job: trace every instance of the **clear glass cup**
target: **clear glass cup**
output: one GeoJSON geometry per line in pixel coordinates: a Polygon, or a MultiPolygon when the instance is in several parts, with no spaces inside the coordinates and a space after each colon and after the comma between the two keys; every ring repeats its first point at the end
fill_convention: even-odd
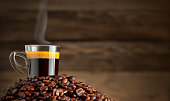
{"type": "Polygon", "coordinates": [[[60,47],[56,45],[25,45],[25,52],[21,51],[14,51],[10,54],[9,59],[12,66],[16,71],[27,77],[42,76],[48,76],[58,75],[59,62],[59,58],[60,54],[59,49],[60,47]],[[24,59],[26,63],[26,65],[25,67],[21,65],[16,61],[16,57],[20,57],[24,59]]]}

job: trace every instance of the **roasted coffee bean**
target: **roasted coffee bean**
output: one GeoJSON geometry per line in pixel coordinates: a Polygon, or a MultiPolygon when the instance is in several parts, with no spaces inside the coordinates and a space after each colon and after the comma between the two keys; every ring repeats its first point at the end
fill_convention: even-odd
{"type": "Polygon", "coordinates": [[[48,99],[51,95],[51,93],[45,93],[43,94],[45,99],[48,99]]]}
{"type": "Polygon", "coordinates": [[[55,88],[58,88],[59,86],[60,85],[55,85],[55,88]]]}
{"type": "Polygon", "coordinates": [[[62,78],[66,78],[68,76],[66,74],[62,74],[60,75],[64,77],[62,78]]]}
{"type": "Polygon", "coordinates": [[[43,101],[44,97],[40,96],[38,96],[38,100],[41,101],[43,101]]]}
{"type": "Polygon", "coordinates": [[[40,91],[48,90],[48,87],[46,86],[41,86],[40,89],[40,91]]]}
{"type": "Polygon", "coordinates": [[[73,88],[75,88],[77,87],[73,84],[75,83],[71,83],[69,86],[73,88]]]}
{"type": "Polygon", "coordinates": [[[48,80],[49,80],[50,76],[46,76],[45,79],[48,80]]]}
{"type": "Polygon", "coordinates": [[[13,96],[6,96],[6,99],[13,99],[15,97],[13,96]]]}
{"type": "Polygon", "coordinates": [[[90,87],[90,85],[85,85],[88,87],[90,87]]]}
{"type": "Polygon", "coordinates": [[[87,90],[89,88],[85,86],[81,87],[85,90],[87,90]]]}
{"type": "Polygon", "coordinates": [[[73,93],[74,92],[73,89],[69,89],[69,93],[73,93]]]}
{"type": "Polygon", "coordinates": [[[59,81],[58,80],[58,84],[61,84],[63,82],[59,81]]]}
{"type": "Polygon", "coordinates": [[[84,87],[85,83],[83,82],[79,82],[80,85],[81,83],[84,87]]]}
{"type": "Polygon", "coordinates": [[[37,98],[35,98],[31,101],[38,101],[37,98]]]}
{"type": "Polygon", "coordinates": [[[67,83],[68,80],[65,78],[66,79],[62,79],[62,83],[67,83]]]}
{"type": "Polygon", "coordinates": [[[49,80],[52,81],[53,77],[49,77],[49,80]]]}
{"type": "Polygon", "coordinates": [[[26,99],[27,101],[31,101],[31,97],[26,97],[26,99]]]}
{"type": "Polygon", "coordinates": [[[110,98],[105,98],[104,101],[114,101],[110,98]]]}
{"type": "Polygon", "coordinates": [[[46,84],[41,81],[38,81],[37,84],[39,86],[44,86],[46,84]]]}
{"type": "Polygon", "coordinates": [[[99,97],[100,97],[101,93],[100,92],[96,92],[96,96],[99,97]]]}
{"type": "Polygon", "coordinates": [[[60,96],[63,96],[65,94],[62,92],[60,92],[60,96]]]}
{"type": "Polygon", "coordinates": [[[28,88],[27,84],[26,86],[24,86],[20,89],[23,90],[27,90],[28,88]]]}
{"type": "Polygon", "coordinates": [[[71,98],[71,101],[75,101],[76,99],[75,98],[71,98]]]}
{"type": "Polygon", "coordinates": [[[80,88],[81,87],[82,89],[83,85],[78,83],[77,85],[76,83],[76,87],[80,88]]]}
{"type": "Polygon", "coordinates": [[[33,78],[26,78],[27,81],[32,81],[33,78]]]}
{"type": "Polygon", "coordinates": [[[28,89],[29,90],[34,90],[34,87],[33,86],[29,86],[28,89]]]}
{"type": "Polygon", "coordinates": [[[102,101],[102,99],[98,98],[97,97],[95,101],[102,101]]]}
{"type": "Polygon", "coordinates": [[[39,80],[37,79],[33,79],[34,82],[35,80],[35,82],[39,80]]]}
{"type": "Polygon", "coordinates": [[[26,93],[25,91],[26,95],[31,96],[32,95],[32,91],[26,91],[26,93]]]}
{"type": "Polygon", "coordinates": [[[77,83],[76,82],[75,80],[73,80],[69,82],[73,83],[77,83]]]}
{"type": "Polygon", "coordinates": [[[66,89],[71,90],[72,90],[72,87],[69,87],[66,89]]]}
{"type": "Polygon", "coordinates": [[[83,94],[84,94],[85,91],[81,88],[80,88],[76,90],[77,95],[80,96],[83,94]]]}
{"type": "Polygon", "coordinates": [[[55,94],[57,95],[55,96],[59,96],[60,94],[59,90],[57,89],[55,94]]]}
{"type": "Polygon", "coordinates": [[[38,76],[34,76],[34,79],[39,79],[39,77],[38,76]]]}
{"type": "Polygon", "coordinates": [[[66,90],[65,88],[63,91],[64,94],[68,92],[67,88],[66,90]]]}
{"type": "Polygon", "coordinates": [[[63,101],[67,100],[67,97],[65,95],[61,97],[61,100],[63,101]]]}
{"type": "Polygon", "coordinates": [[[12,100],[15,101],[26,101],[26,99],[14,99],[16,100],[12,100]]]}
{"type": "Polygon", "coordinates": [[[72,94],[72,96],[70,97],[76,98],[77,97],[76,94],[72,94]]]}
{"type": "Polygon", "coordinates": [[[61,85],[60,83],[60,87],[64,88],[62,89],[67,89],[69,87],[67,85],[62,83],[61,85]]]}
{"type": "MultiPolygon", "coordinates": [[[[85,97],[85,101],[91,100],[90,99],[90,97],[85,97]]],[[[98,101],[98,100],[97,99],[97,101],[98,101]]]]}
{"type": "Polygon", "coordinates": [[[30,85],[34,87],[34,86],[38,85],[34,82],[33,81],[30,85]]]}
{"type": "Polygon", "coordinates": [[[82,95],[84,98],[88,98],[89,96],[87,92],[86,92],[82,95]]]}
{"type": "Polygon", "coordinates": [[[88,88],[87,91],[89,94],[93,94],[93,90],[90,88],[88,88]]]}
{"type": "Polygon", "coordinates": [[[53,90],[53,87],[49,87],[48,90],[53,90]]]}
{"type": "Polygon", "coordinates": [[[38,92],[34,92],[34,95],[39,96],[40,93],[38,92]]]}
{"type": "Polygon", "coordinates": [[[57,96],[50,96],[50,101],[56,101],[57,96]]]}
{"type": "Polygon", "coordinates": [[[24,92],[19,92],[18,95],[19,97],[24,98],[26,97],[24,96],[26,96],[24,92]]]}
{"type": "Polygon", "coordinates": [[[49,83],[56,84],[55,81],[52,81],[49,83]]]}
{"type": "Polygon", "coordinates": [[[72,81],[76,79],[75,76],[70,76],[70,80],[72,81]]]}
{"type": "Polygon", "coordinates": [[[50,83],[49,82],[48,87],[54,87],[56,85],[54,83],[50,83]]]}
{"type": "Polygon", "coordinates": [[[45,80],[45,77],[39,77],[40,80],[45,80]]]}
{"type": "Polygon", "coordinates": [[[66,73],[58,76],[52,76],[40,77],[36,76],[33,78],[28,78],[24,80],[20,80],[12,87],[7,90],[5,94],[0,100],[3,101],[7,101],[11,100],[16,101],[20,101],[24,100],[31,101],[54,101],[58,100],[63,101],[114,101],[110,98],[107,98],[105,95],[100,92],[96,91],[94,88],[89,85],[84,84],[86,83],[80,82],[76,82],[76,80],[74,76],[67,77],[66,73]]]}
{"type": "Polygon", "coordinates": [[[64,89],[60,88],[58,90],[60,93],[64,91],[62,90],[64,89]]]}
{"type": "Polygon", "coordinates": [[[62,76],[58,76],[58,80],[62,80],[64,78],[62,76]]]}
{"type": "Polygon", "coordinates": [[[51,81],[49,80],[43,80],[43,82],[48,83],[51,81]]]}
{"type": "Polygon", "coordinates": [[[71,83],[68,81],[65,83],[68,85],[71,83]]]}
{"type": "Polygon", "coordinates": [[[56,93],[56,90],[58,89],[54,88],[53,91],[53,97],[56,93]]]}
{"type": "Polygon", "coordinates": [[[57,99],[60,100],[61,100],[61,96],[57,96],[57,99]]]}
{"type": "Polygon", "coordinates": [[[91,91],[96,92],[98,91],[94,89],[91,91]]]}
{"type": "Polygon", "coordinates": [[[19,89],[14,89],[13,91],[12,89],[12,94],[16,93],[18,90],[19,89]]]}
{"type": "Polygon", "coordinates": [[[96,98],[96,96],[91,96],[90,98],[91,100],[95,100],[96,98]]]}
{"type": "Polygon", "coordinates": [[[104,95],[100,95],[100,98],[103,99],[106,97],[104,95]]]}
{"type": "Polygon", "coordinates": [[[111,98],[108,99],[111,101],[113,101],[113,99],[111,98]]]}
{"type": "Polygon", "coordinates": [[[58,79],[53,80],[56,82],[54,83],[58,83],[58,79]]]}

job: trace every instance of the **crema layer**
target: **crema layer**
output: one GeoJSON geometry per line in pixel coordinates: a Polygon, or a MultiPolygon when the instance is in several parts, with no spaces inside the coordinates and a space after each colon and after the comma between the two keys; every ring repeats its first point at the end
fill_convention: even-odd
{"type": "Polygon", "coordinates": [[[40,58],[52,58],[59,59],[60,53],[61,52],[26,52],[27,56],[29,59],[40,58]]]}

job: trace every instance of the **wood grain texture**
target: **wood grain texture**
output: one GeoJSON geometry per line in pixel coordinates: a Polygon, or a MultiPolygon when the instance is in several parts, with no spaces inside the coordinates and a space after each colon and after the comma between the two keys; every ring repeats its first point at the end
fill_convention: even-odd
{"type": "MultiPolygon", "coordinates": [[[[96,71],[170,71],[170,63],[169,65],[170,57],[170,45],[169,43],[161,42],[154,43],[144,42],[123,42],[103,41],[95,42],[58,42],[57,44],[61,45],[61,55],[60,66],[60,70],[71,70],[96,71]]],[[[8,59],[9,54],[14,50],[24,50],[24,44],[27,42],[15,42],[17,43],[12,43],[4,44],[6,43],[1,43],[1,48],[0,52],[1,54],[0,61],[0,65],[1,69],[7,69],[11,68],[8,59]]]]}
{"type": "MultiPolygon", "coordinates": [[[[169,12],[170,12],[169,0],[124,0],[63,0],[65,1],[57,0],[49,0],[48,6],[49,12],[49,19],[47,31],[47,39],[55,41],[58,40],[127,40],[150,41],[170,41],[170,19],[169,21],[170,16],[169,12]]],[[[0,3],[0,23],[1,21],[0,29],[1,27],[0,34],[0,41],[14,41],[18,40],[23,41],[27,40],[32,42],[33,38],[35,22],[38,10],[38,6],[39,0],[1,0],[0,3]]]]}
{"type": "MultiPolygon", "coordinates": [[[[78,40],[76,41],[83,40],[123,40],[132,41],[136,40],[141,41],[170,41],[170,19],[169,21],[170,16],[169,11],[141,11],[121,10],[117,11],[116,9],[112,11],[49,11],[49,17],[47,31],[46,36],[48,40],[56,41],[57,40],[78,40]]],[[[12,11],[5,14],[1,17],[1,35],[0,40],[3,41],[17,41],[15,40],[22,41],[32,41],[34,36],[34,26],[36,21],[37,11],[24,10],[15,10],[17,11],[12,11]]]]}
{"type": "MultiPolygon", "coordinates": [[[[124,10],[160,10],[165,10],[169,9],[169,0],[141,0],[143,1],[139,0],[48,0],[49,10],[77,10],[75,11],[84,10],[111,10],[115,9],[124,10]]],[[[13,9],[24,9],[22,10],[29,9],[37,9],[38,1],[40,0],[5,0],[1,0],[0,3],[1,8],[13,9]]]]}
{"type": "MultiPolygon", "coordinates": [[[[99,72],[79,71],[75,71],[77,72],[71,71],[60,71],[60,74],[64,73],[64,74],[76,76],[76,80],[84,82],[93,86],[96,90],[100,91],[110,97],[113,98],[117,99],[119,101],[169,101],[170,99],[169,97],[170,93],[169,91],[170,87],[170,82],[169,78],[170,76],[170,72],[132,72],[99,72]]],[[[1,80],[0,84],[0,95],[2,95],[2,91],[6,88],[7,88],[13,85],[15,81],[16,81],[20,78],[24,77],[20,75],[14,71],[0,71],[0,82],[1,80]]]]}

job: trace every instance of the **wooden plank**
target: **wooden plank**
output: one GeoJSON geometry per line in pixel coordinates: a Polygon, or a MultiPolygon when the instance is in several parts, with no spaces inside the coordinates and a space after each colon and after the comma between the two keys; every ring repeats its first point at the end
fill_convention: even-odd
{"type": "MultiPolygon", "coordinates": [[[[57,44],[61,45],[61,53],[60,70],[74,70],[95,71],[170,71],[170,63],[169,65],[170,57],[170,45],[169,43],[161,42],[154,43],[148,42],[125,42],[103,41],[97,42],[99,41],[95,42],[57,42],[57,44]]],[[[12,43],[1,43],[1,48],[0,53],[2,53],[0,59],[0,65],[1,69],[7,69],[11,68],[8,58],[9,54],[14,50],[24,50],[24,44],[29,44],[25,42],[14,42],[12,43]]]]}
{"type": "MultiPolygon", "coordinates": [[[[170,82],[169,78],[170,76],[170,72],[134,72],[136,73],[128,72],[99,72],[79,71],[75,71],[77,72],[71,71],[60,71],[60,75],[62,73],[69,75],[73,75],[76,76],[76,80],[79,81],[81,81],[91,85],[92,86],[97,90],[100,91],[110,97],[113,98],[117,99],[119,101],[170,101],[169,94],[170,96],[169,88],[170,90],[170,82]]],[[[2,81],[0,84],[0,95],[2,95],[2,92],[4,88],[7,88],[13,85],[15,81],[16,81],[20,78],[24,78],[23,77],[14,71],[0,71],[0,81],[2,81]]]]}
{"type": "MultiPolygon", "coordinates": [[[[169,4],[170,3],[169,0],[141,0],[143,1],[139,0],[48,0],[49,2],[49,10],[77,10],[75,11],[84,10],[111,10],[115,9],[124,10],[129,10],[133,9],[140,10],[165,10],[170,9],[169,4]]],[[[23,9],[37,9],[38,3],[39,0],[1,0],[0,3],[0,7],[3,8],[7,10],[23,9]]]]}
{"type": "MultiPolygon", "coordinates": [[[[114,11],[53,11],[49,12],[49,17],[47,31],[46,36],[48,40],[56,41],[57,40],[127,40],[150,41],[169,41],[170,39],[170,14],[166,11],[131,11],[122,10],[116,11],[112,10],[114,11]]],[[[37,14],[37,12],[35,11],[23,10],[18,10],[20,11],[15,11],[9,12],[1,16],[1,35],[0,40],[3,41],[17,41],[15,40],[26,41],[24,40],[30,41],[34,40],[33,38],[35,22],[37,14]],[[22,36],[24,38],[19,38],[22,36]]]]}

